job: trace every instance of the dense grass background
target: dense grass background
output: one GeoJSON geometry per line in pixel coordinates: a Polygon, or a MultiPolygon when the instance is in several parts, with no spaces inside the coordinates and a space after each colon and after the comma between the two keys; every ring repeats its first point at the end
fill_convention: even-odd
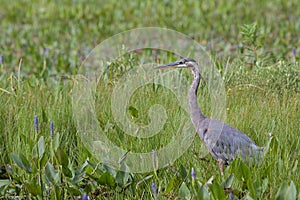
{"type": "MultiPolygon", "coordinates": [[[[236,198],[272,199],[288,195],[300,195],[299,153],[300,111],[299,89],[300,79],[299,54],[300,40],[300,7],[297,0],[255,1],[195,1],[175,2],[166,1],[131,1],[124,3],[117,1],[51,1],[2,1],[0,9],[1,36],[0,41],[0,129],[1,133],[0,160],[0,195],[2,199],[15,197],[26,198],[68,198],[73,199],[86,193],[92,198],[139,199],[156,198],[151,189],[151,182],[155,183],[159,191],[158,198],[173,199],[194,196],[200,198],[209,193],[211,199],[230,198],[222,189],[228,181],[236,198]],[[206,47],[213,57],[223,77],[227,93],[227,123],[236,127],[250,136],[261,146],[270,144],[264,163],[259,166],[245,166],[237,160],[226,171],[224,177],[220,175],[217,164],[209,154],[202,159],[198,153],[201,143],[197,137],[187,152],[171,166],[153,173],[124,175],[121,182],[108,166],[94,166],[97,162],[82,144],[73,120],[70,94],[75,81],[71,76],[76,74],[82,61],[95,46],[105,39],[122,31],[145,26],[165,27],[184,33],[206,47]],[[49,123],[54,121],[55,137],[50,139],[49,123]],[[35,130],[33,123],[34,116],[39,116],[39,131],[35,130]],[[46,153],[36,153],[37,143],[44,147],[46,153]],[[193,166],[197,173],[196,181],[189,176],[193,166]],[[213,176],[213,184],[200,188],[198,182],[204,185],[213,176]],[[231,183],[229,173],[235,174],[231,183]],[[32,171],[28,172],[27,159],[32,171]],[[85,162],[89,156],[90,163],[85,162]]],[[[97,111],[101,125],[108,128],[107,133],[116,144],[125,147],[134,147],[138,150],[149,151],[167,143],[180,126],[178,115],[181,111],[176,100],[168,90],[161,88],[154,90],[152,86],[143,88],[133,96],[130,103],[138,112],[138,117],[133,119],[135,123],[147,124],[149,106],[159,103],[165,107],[169,117],[164,132],[147,141],[137,140],[122,133],[121,129],[114,124],[110,108],[110,93],[114,86],[114,82],[98,86],[100,104],[97,105],[97,111]]],[[[139,61],[139,55],[134,54],[120,59],[120,63],[114,63],[113,73],[117,73],[123,65],[134,67],[139,61]]],[[[200,88],[199,103],[206,114],[210,113],[210,101],[205,82],[200,88]]],[[[191,82],[192,78],[189,72],[181,71],[191,82]]],[[[171,60],[162,56],[158,60],[171,60]]]]}

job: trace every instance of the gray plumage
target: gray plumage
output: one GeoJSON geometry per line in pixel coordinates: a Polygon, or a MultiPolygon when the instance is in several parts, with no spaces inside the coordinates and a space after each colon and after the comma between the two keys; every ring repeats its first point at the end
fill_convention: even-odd
{"type": "Polygon", "coordinates": [[[259,147],[246,135],[237,129],[222,122],[217,120],[205,117],[201,111],[198,105],[197,98],[197,92],[200,81],[200,74],[198,66],[195,60],[189,58],[185,58],[169,64],[156,67],[156,69],[169,68],[190,68],[194,75],[194,79],[190,88],[189,93],[189,100],[190,116],[193,124],[199,136],[206,146],[206,147],[213,157],[217,160],[222,172],[224,169],[224,164],[227,165],[234,159],[238,156],[241,156],[242,159],[246,161],[251,161],[255,158],[261,156],[263,148],[259,147]]]}

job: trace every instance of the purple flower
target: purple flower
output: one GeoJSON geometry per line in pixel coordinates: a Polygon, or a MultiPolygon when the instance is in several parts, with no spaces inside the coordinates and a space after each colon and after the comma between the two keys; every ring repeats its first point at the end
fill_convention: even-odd
{"type": "Polygon", "coordinates": [[[38,116],[34,116],[34,127],[36,132],[38,132],[39,129],[38,116]]]}
{"type": "Polygon", "coordinates": [[[43,54],[46,55],[48,54],[48,48],[45,48],[44,46],[43,50],[43,54]]]}
{"type": "Polygon", "coordinates": [[[191,175],[192,179],[195,180],[196,178],[196,172],[192,166],[191,175]]]}
{"type": "Polygon", "coordinates": [[[84,200],[88,200],[89,198],[87,194],[85,194],[87,193],[83,194],[81,199],[84,200]]]}
{"type": "Polygon", "coordinates": [[[292,49],[292,56],[295,57],[296,57],[296,48],[294,46],[292,49]]]}
{"type": "Polygon", "coordinates": [[[154,199],[158,199],[158,191],[155,183],[153,183],[151,184],[153,195],[154,195],[154,199]]]}
{"type": "Polygon", "coordinates": [[[2,55],[0,55],[0,64],[3,65],[4,63],[4,56],[2,55]]]}
{"type": "Polygon", "coordinates": [[[234,195],[231,191],[229,194],[229,198],[230,200],[234,200],[234,195]]]}
{"type": "Polygon", "coordinates": [[[53,138],[54,136],[54,124],[52,120],[50,123],[50,137],[53,138]]]}

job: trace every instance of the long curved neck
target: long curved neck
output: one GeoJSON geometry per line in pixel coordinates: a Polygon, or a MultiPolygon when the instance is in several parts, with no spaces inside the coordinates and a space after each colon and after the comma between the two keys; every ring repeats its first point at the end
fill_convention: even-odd
{"type": "Polygon", "coordinates": [[[194,79],[191,86],[189,90],[189,100],[190,114],[192,122],[195,127],[198,127],[198,125],[201,121],[205,119],[205,117],[201,111],[198,105],[197,98],[197,92],[200,81],[200,73],[198,67],[194,66],[196,67],[191,68],[194,75],[194,79]]]}

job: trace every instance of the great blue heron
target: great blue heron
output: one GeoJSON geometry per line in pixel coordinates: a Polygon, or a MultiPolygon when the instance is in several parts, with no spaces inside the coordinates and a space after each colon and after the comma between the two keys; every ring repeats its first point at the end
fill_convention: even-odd
{"type": "Polygon", "coordinates": [[[190,116],[193,124],[198,134],[203,142],[205,143],[206,147],[211,154],[218,162],[222,175],[224,171],[224,166],[227,165],[238,156],[241,156],[242,159],[248,161],[261,156],[263,149],[262,147],[258,147],[249,137],[240,131],[235,128],[220,121],[211,118],[207,118],[201,111],[198,105],[197,98],[197,91],[199,86],[200,80],[200,72],[196,61],[190,58],[184,58],[179,60],[172,63],[159,66],[154,69],[175,68],[187,68],[191,70],[194,75],[194,79],[191,86],[189,90],[189,102],[190,116]]]}

